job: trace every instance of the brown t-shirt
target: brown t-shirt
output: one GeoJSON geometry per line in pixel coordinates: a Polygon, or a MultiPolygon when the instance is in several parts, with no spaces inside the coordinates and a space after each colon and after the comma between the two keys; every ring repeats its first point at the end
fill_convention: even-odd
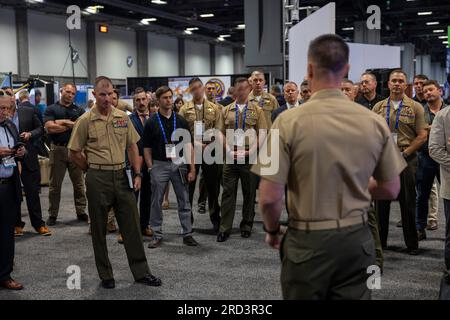
{"type": "Polygon", "coordinates": [[[380,181],[391,181],[405,169],[406,163],[393,142],[392,136],[384,120],[370,111],[349,100],[339,89],[325,89],[316,93],[300,108],[293,108],[282,113],[274,123],[270,131],[267,141],[260,152],[260,162],[252,167],[252,172],[272,182],[288,186],[288,199],[289,219],[304,221],[321,221],[342,219],[360,215],[370,207],[371,197],[368,187],[371,176],[380,181]],[[274,168],[268,171],[270,165],[264,165],[268,159],[264,155],[279,152],[279,161],[275,157],[270,163],[274,168]]]}

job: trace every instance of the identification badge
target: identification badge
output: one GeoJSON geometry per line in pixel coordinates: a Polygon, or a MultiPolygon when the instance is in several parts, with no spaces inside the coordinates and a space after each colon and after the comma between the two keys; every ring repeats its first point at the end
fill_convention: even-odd
{"type": "Polygon", "coordinates": [[[244,147],[245,143],[245,137],[244,133],[240,132],[236,132],[234,138],[234,145],[238,147],[244,147]]]}
{"type": "Polygon", "coordinates": [[[2,159],[2,163],[5,168],[13,168],[17,166],[17,165],[13,157],[7,157],[2,159]]]}
{"type": "Polygon", "coordinates": [[[166,150],[166,157],[169,159],[175,159],[176,157],[176,149],[174,144],[166,144],[165,148],[166,150]]]}
{"type": "Polygon", "coordinates": [[[393,140],[395,144],[396,146],[398,142],[398,133],[392,133],[393,140]]]}
{"type": "Polygon", "coordinates": [[[194,133],[195,137],[202,137],[204,133],[204,123],[201,121],[195,121],[194,124],[194,133]]]}

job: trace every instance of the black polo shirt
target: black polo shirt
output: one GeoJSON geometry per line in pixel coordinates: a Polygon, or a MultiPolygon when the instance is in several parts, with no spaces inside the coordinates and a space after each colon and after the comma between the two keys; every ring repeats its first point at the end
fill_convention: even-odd
{"type": "MultiPolygon", "coordinates": [[[[72,103],[69,107],[62,106],[59,101],[54,104],[47,107],[44,114],[44,126],[47,121],[63,120],[67,120],[76,121],[85,111],[81,108],[72,103]]],[[[58,144],[66,144],[69,142],[72,131],[71,129],[62,133],[54,134],[48,134],[52,142],[58,144]]]]}
{"type": "MultiPolygon", "coordinates": [[[[166,145],[163,134],[160,127],[157,117],[156,112],[146,123],[144,128],[143,141],[143,147],[152,149],[152,159],[162,161],[171,161],[166,156],[166,145]]],[[[170,139],[174,130],[173,126],[174,118],[172,117],[176,116],[176,129],[184,129],[189,131],[189,127],[187,122],[184,118],[173,112],[170,118],[167,118],[158,112],[168,140],[172,143],[170,139]]],[[[180,139],[182,141],[176,142],[172,142],[176,145],[179,143],[184,142],[180,139]]]]}
{"type": "Polygon", "coordinates": [[[367,100],[364,95],[360,95],[355,101],[357,103],[362,105],[370,110],[372,110],[376,103],[377,103],[385,99],[385,98],[378,94],[376,94],[375,98],[371,101],[367,100]]]}
{"type": "Polygon", "coordinates": [[[414,95],[413,100],[420,103],[421,105],[425,107],[425,106],[427,103],[426,99],[424,99],[420,101],[416,95],[415,97],[414,95]]]}

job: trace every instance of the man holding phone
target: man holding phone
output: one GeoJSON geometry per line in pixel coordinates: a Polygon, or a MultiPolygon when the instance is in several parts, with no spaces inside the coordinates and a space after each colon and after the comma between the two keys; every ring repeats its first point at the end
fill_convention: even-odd
{"type": "Polygon", "coordinates": [[[11,274],[13,270],[14,258],[14,228],[16,220],[16,214],[19,210],[21,198],[21,189],[16,159],[25,156],[25,147],[18,144],[19,136],[16,128],[13,122],[8,119],[11,105],[11,98],[4,90],[0,90],[0,200],[0,287],[12,290],[19,290],[24,289],[22,285],[11,278],[11,274]]]}

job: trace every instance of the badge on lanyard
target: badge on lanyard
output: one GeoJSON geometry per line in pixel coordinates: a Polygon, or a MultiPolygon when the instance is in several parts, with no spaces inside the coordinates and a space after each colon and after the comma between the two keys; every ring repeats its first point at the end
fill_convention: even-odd
{"type": "Polygon", "coordinates": [[[175,159],[176,157],[176,151],[175,144],[166,144],[165,147],[166,153],[166,157],[169,159],[175,159]]]}
{"type": "Polygon", "coordinates": [[[398,146],[398,134],[399,133],[396,132],[392,133],[393,140],[396,146],[397,144],[398,146]]]}
{"type": "Polygon", "coordinates": [[[203,136],[204,130],[204,125],[203,121],[195,121],[194,124],[194,135],[196,138],[201,137],[203,136]]]}
{"type": "Polygon", "coordinates": [[[240,129],[236,129],[238,130],[235,130],[234,139],[234,145],[238,147],[244,147],[245,143],[245,134],[244,130],[240,129]]]}
{"type": "Polygon", "coordinates": [[[2,159],[2,163],[5,168],[7,168],[7,169],[16,167],[17,165],[14,158],[12,157],[7,157],[2,159]]]}

